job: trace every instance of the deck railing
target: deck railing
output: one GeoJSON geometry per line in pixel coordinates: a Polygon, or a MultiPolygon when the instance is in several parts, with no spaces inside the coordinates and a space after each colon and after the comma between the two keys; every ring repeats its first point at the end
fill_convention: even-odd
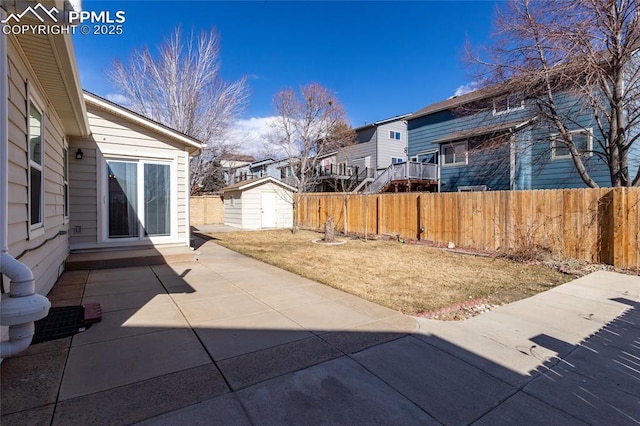
{"type": "Polygon", "coordinates": [[[407,162],[397,164],[392,164],[373,181],[365,192],[370,193],[376,193],[383,189],[388,184],[393,181],[417,179],[422,180],[437,180],[438,176],[437,165],[429,163],[407,162]]]}

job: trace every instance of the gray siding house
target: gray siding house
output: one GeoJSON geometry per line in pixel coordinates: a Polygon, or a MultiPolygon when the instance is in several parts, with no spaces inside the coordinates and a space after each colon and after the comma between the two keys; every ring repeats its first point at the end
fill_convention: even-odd
{"type": "Polygon", "coordinates": [[[382,171],[388,168],[391,164],[400,163],[406,161],[407,137],[407,124],[406,119],[411,114],[405,114],[372,123],[355,129],[357,136],[357,143],[339,150],[336,154],[336,162],[367,169],[372,170],[371,177],[375,178],[382,171]]]}
{"type": "MultiPolygon", "coordinates": [[[[428,106],[408,117],[408,154],[412,161],[437,164],[439,172],[438,187],[443,192],[475,190],[509,190],[575,188],[586,187],[576,170],[567,148],[557,140],[556,133],[551,124],[539,119],[533,102],[497,92],[493,89],[482,89],[428,106]]],[[[582,110],[575,109],[575,98],[559,94],[561,108],[572,113],[570,128],[583,155],[583,161],[592,178],[602,187],[610,184],[608,168],[598,154],[598,134],[594,119],[582,110]]],[[[630,154],[630,169],[638,168],[640,146],[630,154]]]]}

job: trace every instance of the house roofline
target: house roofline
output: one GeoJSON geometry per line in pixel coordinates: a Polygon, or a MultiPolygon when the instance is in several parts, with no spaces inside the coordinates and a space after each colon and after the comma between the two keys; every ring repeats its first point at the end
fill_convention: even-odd
{"type": "Polygon", "coordinates": [[[204,148],[206,144],[202,143],[196,139],[165,125],[108,100],[85,90],[83,94],[85,102],[93,106],[120,116],[144,127],[162,134],[184,145],[200,150],[204,148]]]}
{"type": "Polygon", "coordinates": [[[505,92],[503,84],[494,84],[462,95],[456,96],[431,104],[412,114],[407,119],[408,121],[412,120],[443,111],[452,109],[466,104],[472,102],[481,100],[500,95],[500,94],[505,92]]]}
{"type": "Polygon", "coordinates": [[[398,121],[406,118],[412,115],[411,113],[407,113],[407,114],[398,115],[393,117],[381,120],[371,123],[366,124],[362,126],[355,128],[354,131],[357,131],[366,129],[366,128],[378,126],[384,124],[395,121],[398,121]]]}

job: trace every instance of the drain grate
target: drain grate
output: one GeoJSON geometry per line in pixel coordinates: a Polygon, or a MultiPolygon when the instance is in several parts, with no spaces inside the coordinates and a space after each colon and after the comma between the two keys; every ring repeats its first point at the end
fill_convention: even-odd
{"type": "Polygon", "coordinates": [[[35,333],[32,344],[45,342],[71,336],[89,327],[84,321],[84,306],[70,306],[68,307],[56,307],[50,308],[48,316],[40,320],[35,322],[35,333]]]}

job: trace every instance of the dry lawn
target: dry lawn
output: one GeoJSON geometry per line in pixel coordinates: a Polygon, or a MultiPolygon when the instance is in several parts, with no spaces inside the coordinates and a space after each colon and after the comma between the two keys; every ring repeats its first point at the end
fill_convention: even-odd
{"type": "Polygon", "coordinates": [[[568,281],[572,278],[543,266],[518,263],[500,258],[489,258],[453,253],[446,250],[382,240],[370,241],[347,239],[346,244],[333,246],[311,243],[316,239],[322,238],[323,234],[307,231],[300,231],[294,234],[287,230],[236,232],[211,234],[220,245],[308,278],[407,314],[415,314],[429,311],[471,300],[486,298],[493,303],[509,302],[527,297],[568,281]]]}

